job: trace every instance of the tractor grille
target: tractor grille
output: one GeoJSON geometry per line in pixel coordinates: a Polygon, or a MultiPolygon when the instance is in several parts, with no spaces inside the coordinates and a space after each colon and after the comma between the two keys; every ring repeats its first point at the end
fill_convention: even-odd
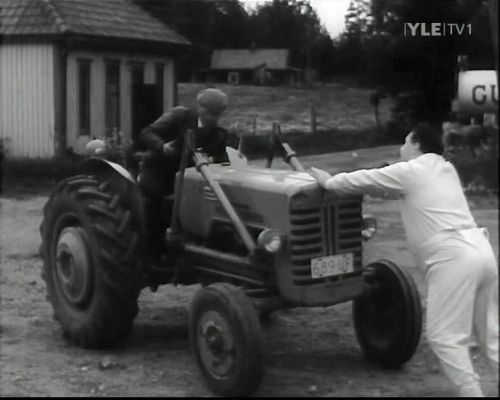
{"type": "Polygon", "coordinates": [[[294,283],[298,285],[309,285],[338,280],[337,276],[311,280],[310,259],[319,257],[352,252],[354,256],[354,270],[360,269],[362,261],[361,257],[362,243],[361,231],[362,227],[362,205],[360,201],[341,201],[324,205],[320,207],[294,209],[290,210],[291,227],[290,232],[290,256],[294,283]]]}

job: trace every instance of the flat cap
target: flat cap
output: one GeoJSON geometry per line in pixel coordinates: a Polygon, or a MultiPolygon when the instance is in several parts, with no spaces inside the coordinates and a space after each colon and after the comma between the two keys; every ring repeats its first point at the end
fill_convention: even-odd
{"type": "Polygon", "coordinates": [[[222,91],[218,89],[213,88],[209,88],[200,91],[197,96],[197,104],[211,111],[218,112],[222,112],[227,106],[228,102],[228,98],[226,94],[222,91]]]}

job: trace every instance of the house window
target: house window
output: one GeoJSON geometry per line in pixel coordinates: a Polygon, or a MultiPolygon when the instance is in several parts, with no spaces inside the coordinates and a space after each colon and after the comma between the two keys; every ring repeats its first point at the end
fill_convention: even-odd
{"type": "Polygon", "coordinates": [[[133,63],[132,66],[131,70],[132,82],[133,85],[140,85],[144,84],[144,65],[141,63],[133,63]]]}
{"type": "Polygon", "coordinates": [[[105,70],[105,116],[106,128],[105,126],[106,137],[110,137],[114,131],[118,132],[120,128],[120,63],[116,61],[111,61],[106,63],[105,70]]]}
{"type": "Polygon", "coordinates": [[[90,92],[91,64],[90,60],[78,60],[78,124],[78,134],[82,136],[90,136],[90,92]]]}
{"type": "Polygon", "coordinates": [[[228,83],[231,84],[238,85],[240,80],[240,76],[238,72],[229,72],[228,75],[228,83]]]}

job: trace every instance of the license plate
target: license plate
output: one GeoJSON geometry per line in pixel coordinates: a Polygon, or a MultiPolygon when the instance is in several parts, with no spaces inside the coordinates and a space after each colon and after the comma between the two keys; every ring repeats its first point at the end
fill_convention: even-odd
{"type": "Polygon", "coordinates": [[[355,271],[354,270],[353,253],[347,253],[331,256],[323,257],[311,259],[311,275],[312,279],[316,279],[331,276],[335,276],[355,271]]]}

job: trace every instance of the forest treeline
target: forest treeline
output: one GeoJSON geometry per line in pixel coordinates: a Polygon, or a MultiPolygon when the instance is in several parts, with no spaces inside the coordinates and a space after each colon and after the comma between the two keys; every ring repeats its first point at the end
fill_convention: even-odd
{"type": "Polygon", "coordinates": [[[469,67],[476,69],[493,69],[494,63],[487,2],[478,0],[351,0],[346,14],[343,34],[335,38],[331,37],[308,0],[271,0],[250,10],[237,0],[133,0],[139,5],[189,39],[192,44],[190,51],[180,57],[178,64],[179,81],[190,81],[198,79],[200,71],[210,66],[210,57],[214,49],[277,48],[289,48],[291,66],[311,72],[310,76],[319,81],[327,81],[346,75],[356,78],[357,83],[382,88],[387,93],[413,92],[411,108],[422,117],[440,119],[450,111],[450,101],[456,90],[457,57],[460,53],[468,55],[469,67]],[[429,27],[431,23],[452,24],[463,28],[444,35],[408,35],[408,24],[423,24],[429,27]]]}

